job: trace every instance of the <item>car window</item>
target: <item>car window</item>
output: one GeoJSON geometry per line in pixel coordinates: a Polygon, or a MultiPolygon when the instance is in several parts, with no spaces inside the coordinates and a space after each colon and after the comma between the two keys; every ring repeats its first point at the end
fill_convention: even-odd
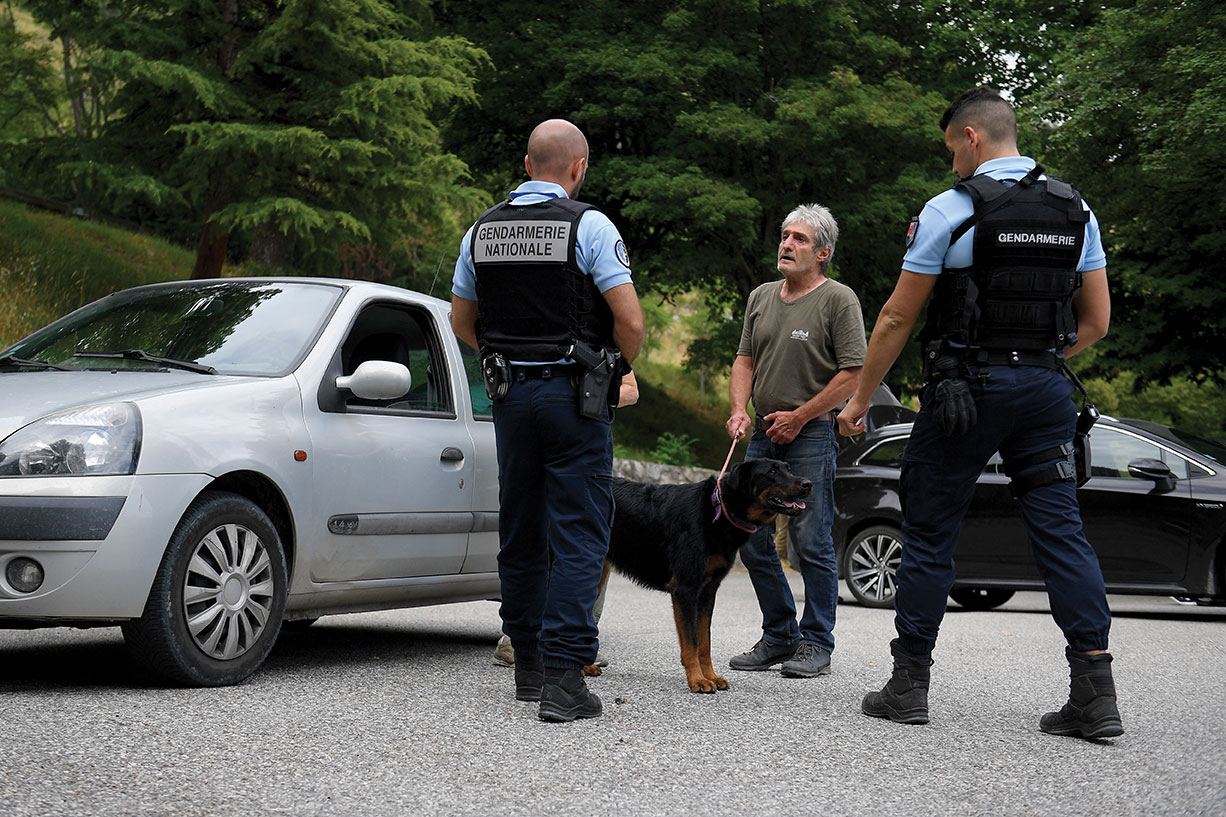
{"type": "Polygon", "coordinates": [[[1091,477],[1137,478],[1128,473],[1128,464],[1139,458],[1157,459],[1166,462],[1176,477],[1185,479],[1188,475],[1188,465],[1187,461],[1148,441],[1105,427],[1094,428],[1090,435],[1091,477]]]}
{"type": "Polygon", "coordinates": [[[906,446],[907,437],[897,437],[882,442],[859,458],[860,465],[896,468],[901,468],[901,458],[906,446]]]}
{"type": "Polygon", "coordinates": [[[479,353],[465,343],[461,341],[459,345],[461,350],[474,419],[492,419],[492,401],[487,394],[481,370],[479,353]]]}
{"type": "Polygon", "coordinates": [[[401,397],[388,400],[375,400],[349,395],[345,406],[354,408],[369,407],[419,413],[445,413],[454,415],[446,361],[431,317],[424,311],[393,304],[374,304],[362,310],[342,347],[342,372],[349,376],[363,363],[370,360],[381,360],[399,363],[408,368],[411,376],[410,391],[401,397]]]}
{"type": "Polygon", "coordinates": [[[115,293],[66,316],[5,351],[15,356],[81,368],[151,370],[148,362],[108,358],[80,357],[77,352],[103,353],[137,348],[151,355],[190,361],[213,367],[219,374],[277,376],[292,370],[308,352],[344,290],[338,286],[309,283],[219,281],[136,288],[115,293]]]}

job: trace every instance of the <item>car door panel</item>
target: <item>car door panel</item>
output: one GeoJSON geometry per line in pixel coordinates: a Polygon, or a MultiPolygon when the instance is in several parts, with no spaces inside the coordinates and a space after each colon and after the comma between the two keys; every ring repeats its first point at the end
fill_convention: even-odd
{"type": "MultiPolygon", "coordinates": [[[[313,521],[320,544],[310,565],[311,578],[318,583],[456,574],[461,571],[473,522],[472,509],[475,467],[474,444],[464,420],[456,414],[452,380],[435,313],[392,303],[375,303],[363,308],[338,351],[342,374],[349,375],[366,359],[388,360],[408,366],[414,380],[408,394],[393,400],[365,400],[343,392],[334,400],[324,400],[305,411],[312,440],[317,484],[313,521]]],[[[319,387],[326,395],[337,372],[333,367],[319,387]]]]}

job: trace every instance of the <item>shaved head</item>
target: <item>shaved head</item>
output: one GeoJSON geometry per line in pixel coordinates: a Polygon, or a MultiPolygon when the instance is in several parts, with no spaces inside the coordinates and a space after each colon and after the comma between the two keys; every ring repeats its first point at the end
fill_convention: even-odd
{"type": "Polygon", "coordinates": [[[1015,145],[1017,140],[1016,116],[1011,106],[993,90],[983,85],[960,93],[951,103],[943,115],[939,125],[944,132],[951,127],[957,132],[966,127],[971,127],[980,132],[993,143],[999,145],[1015,145]]]}
{"type": "Polygon", "coordinates": [[[556,180],[565,176],[575,161],[588,158],[589,153],[587,141],[582,132],[574,124],[562,119],[552,119],[540,123],[532,132],[529,139],[526,159],[532,179],[556,180]]]}

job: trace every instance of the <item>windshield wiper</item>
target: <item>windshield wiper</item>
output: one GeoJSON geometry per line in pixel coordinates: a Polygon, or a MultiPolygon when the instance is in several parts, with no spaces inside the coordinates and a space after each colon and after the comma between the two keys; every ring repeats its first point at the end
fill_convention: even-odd
{"type": "Polygon", "coordinates": [[[0,366],[16,368],[21,368],[25,367],[29,368],[50,369],[60,371],[76,371],[73,368],[51,363],[44,361],[24,359],[9,355],[10,356],[0,357],[0,366]]]}
{"type": "Polygon", "coordinates": [[[152,355],[140,349],[130,349],[111,352],[78,351],[72,356],[86,358],[118,358],[144,361],[203,374],[217,374],[214,367],[194,362],[152,355]]]}

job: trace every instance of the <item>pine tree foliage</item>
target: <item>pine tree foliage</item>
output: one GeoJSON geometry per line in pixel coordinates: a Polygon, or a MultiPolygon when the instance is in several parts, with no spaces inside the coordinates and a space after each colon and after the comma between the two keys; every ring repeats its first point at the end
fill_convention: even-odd
{"type": "Polygon", "coordinates": [[[473,75],[484,54],[460,38],[425,36],[420,22],[429,12],[423,5],[383,0],[170,0],[158,3],[124,0],[87,4],[68,15],[61,0],[32,0],[29,7],[48,23],[91,45],[90,74],[115,83],[114,114],[97,139],[45,146],[41,159],[57,153],[61,190],[76,190],[186,236],[204,228],[197,273],[217,274],[232,234],[240,247],[262,242],[279,249],[261,256],[272,264],[322,272],[333,270],[339,247],[371,243],[391,251],[405,230],[438,225],[454,208],[471,209],[481,194],[464,186],[465,164],[440,148],[439,124],[456,102],[474,102],[473,75]]]}
{"type": "Polygon", "coordinates": [[[1226,249],[1226,95],[1226,7],[1211,0],[1190,0],[1176,4],[1142,0],[1127,7],[1106,10],[1098,24],[1081,31],[1058,62],[1059,78],[1038,94],[1039,111],[1049,127],[1046,142],[1054,165],[1068,173],[1091,202],[1104,227],[1113,304],[1112,331],[1097,364],[1102,375],[1125,367],[1138,374],[1138,386],[1154,380],[1165,382],[1180,374],[1226,380],[1221,354],[1226,337],[1226,289],[1221,278],[1226,249]]]}

